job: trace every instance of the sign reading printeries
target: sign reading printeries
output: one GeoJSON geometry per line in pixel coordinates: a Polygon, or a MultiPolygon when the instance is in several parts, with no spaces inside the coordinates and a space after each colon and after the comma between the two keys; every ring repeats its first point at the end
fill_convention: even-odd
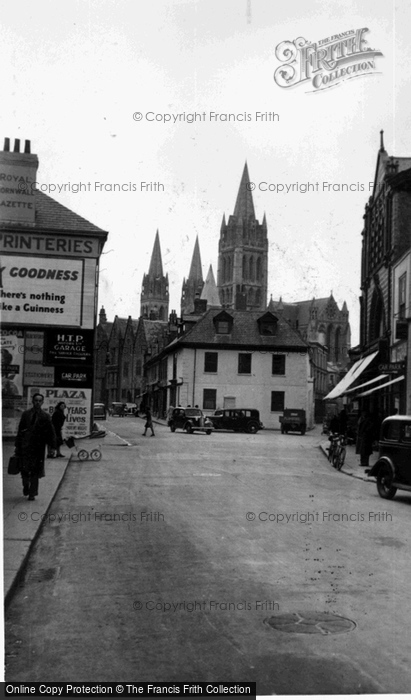
{"type": "Polygon", "coordinates": [[[83,261],[78,259],[47,258],[3,255],[0,259],[0,308],[3,323],[34,325],[80,326],[82,321],[82,307],[83,261]]]}

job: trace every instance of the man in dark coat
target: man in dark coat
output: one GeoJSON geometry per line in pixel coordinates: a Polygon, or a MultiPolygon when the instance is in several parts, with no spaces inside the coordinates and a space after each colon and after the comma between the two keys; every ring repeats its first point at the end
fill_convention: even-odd
{"type": "Polygon", "coordinates": [[[56,434],[49,415],[41,409],[44,399],[43,394],[35,393],[32,398],[33,407],[22,414],[15,443],[16,449],[16,455],[21,459],[21,472],[23,484],[23,494],[28,496],[28,500],[34,500],[38,492],[38,480],[45,475],[44,471],[45,449],[48,444],[52,449],[56,449],[56,434]]]}

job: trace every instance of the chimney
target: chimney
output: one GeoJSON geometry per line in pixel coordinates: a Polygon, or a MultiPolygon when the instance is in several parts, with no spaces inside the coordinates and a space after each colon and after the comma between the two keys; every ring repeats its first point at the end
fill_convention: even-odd
{"type": "Polygon", "coordinates": [[[194,312],[192,312],[196,315],[199,315],[204,314],[207,310],[207,300],[196,297],[194,300],[194,312]]]}
{"type": "Polygon", "coordinates": [[[37,155],[31,154],[30,141],[25,141],[24,153],[20,152],[20,139],[16,138],[14,142],[14,150],[10,151],[10,138],[6,137],[4,141],[4,150],[0,152],[0,178],[2,185],[8,188],[7,198],[8,206],[0,201],[0,224],[6,224],[26,226],[35,226],[35,183],[37,178],[38,160],[37,155]]]}

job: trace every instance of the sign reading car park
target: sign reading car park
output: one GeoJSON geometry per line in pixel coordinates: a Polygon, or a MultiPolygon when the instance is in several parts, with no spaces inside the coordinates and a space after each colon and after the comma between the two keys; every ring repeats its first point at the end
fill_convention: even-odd
{"type": "Polygon", "coordinates": [[[404,371],[405,367],[405,363],[403,362],[390,362],[392,363],[379,364],[378,368],[380,372],[400,372],[404,371]]]}
{"type": "Polygon", "coordinates": [[[6,255],[0,258],[0,306],[3,323],[8,323],[29,325],[64,326],[82,325],[82,305],[83,261],[78,259],[47,258],[6,255]]]}

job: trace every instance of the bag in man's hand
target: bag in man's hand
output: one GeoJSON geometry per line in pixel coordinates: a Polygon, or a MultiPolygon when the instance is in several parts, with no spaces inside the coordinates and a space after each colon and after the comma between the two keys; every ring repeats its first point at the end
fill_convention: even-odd
{"type": "Polygon", "coordinates": [[[21,468],[20,462],[20,458],[16,455],[12,455],[9,460],[8,467],[8,474],[15,475],[20,474],[21,468]]]}

